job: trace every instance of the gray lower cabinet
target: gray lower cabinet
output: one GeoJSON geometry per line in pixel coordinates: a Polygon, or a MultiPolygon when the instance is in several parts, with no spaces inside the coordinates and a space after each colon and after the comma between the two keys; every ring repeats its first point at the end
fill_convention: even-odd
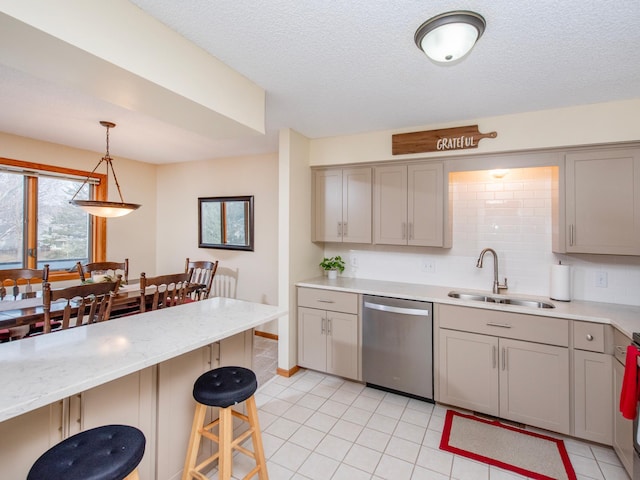
{"type": "Polygon", "coordinates": [[[613,397],[611,393],[613,388],[612,367],[613,358],[610,354],[612,350],[612,328],[608,325],[597,323],[574,321],[573,326],[574,352],[573,350],[574,370],[574,436],[609,445],[613,443],[613,397]]]}
{"type": "Polygon", "coordinates": [[[560,319],[446,305],[439,305],[436,314],[440,325],[438,375],[440,402],[492,415],[561,433],[570,434],[570,377],[567,321],[560,319]]]}
{"type": "Polygon", "coordinates": [[[634,454],[633,439],[633,422],[623,417],[619,410],[620,398],[621,389],[625,370],[624,365],[626,349],[631,340],[616,330],[614,333],[614,345],[615,345],[613,365],[612,369],[613,377],[613,447],[630,477],[633,477],[633,458],[634,454]]]}
{"type": "Polygon", "coordinates": [[[608,445],[612,445],[613,427],[613,397],[611,393],[613,388],[612,369],[612,355],[587,351],[575,350],[574,355],[574,422],[575,436],[581,438],[608,445]]]}
{"type": "Polygon", "coordinates": [[[464,332],[440,329],[440,357],[439,368],[440,402],[566,434],[570,432],[569,411],[569,356],[567,348],[464,332]]]}
{"type": "Polygon", "coordinates": [[[303,367],[357,380],[361,380],[360,343],[359,298],[358,294],[319,289],[300,287],[298,291],[298,364],[303,367]]]}

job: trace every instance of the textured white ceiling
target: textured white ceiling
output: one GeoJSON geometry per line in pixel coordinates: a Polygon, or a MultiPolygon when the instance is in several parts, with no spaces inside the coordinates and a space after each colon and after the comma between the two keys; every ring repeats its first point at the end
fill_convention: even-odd
{"type": "Polygon", "coordinates": [[[120,124],[112,138],[113,154],[157,163],[277,151],[277,130],[287,126],[313,138],[386,129],[393,129],[497,115],[640,97],[640,0],[547,0],[527,1],[501,0],[483,1],[417,0],[395,1],[363,0],[313,2],[296,0],[130,0],[134,4],[267,90],[267,135],[220,143],[159,121],[35,79],[0,66],[0,131],[101,151],[104,132],[96,125],[93,136],[86,131],[86,118],[110,119],[120,124]],[[412,38],[417,27],[431,16],[458,8],[482,13],[488,23],[485,33],[469,56],[457,65],[439,66],[429,61],[416,47],[412,38]]]}

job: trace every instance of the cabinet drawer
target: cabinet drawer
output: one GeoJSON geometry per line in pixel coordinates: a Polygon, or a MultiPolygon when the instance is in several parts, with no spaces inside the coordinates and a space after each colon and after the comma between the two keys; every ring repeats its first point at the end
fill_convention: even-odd
{"type": "Polygon", "coordinates": [[[605,325],[596,323],[574,321],[574,332],[573,336],[574,340],[574,348],[577,349],[590,351],[604,353],[605,349],[605,325]]]}
{"type": "Polygon", "coordinates": [[[568,347],[569,343],[569,325],[567,320],[557,318],[499,311],[493,310],[440,304],[438,311],[439,316],[438,320],[440,328],[445,328],[490,335],[500,337],[516,339],[559,346],[568,347]]]}
{"type": "Polygon", "coordinates": [[[298,306],[334,311],[357,314],[358,312],[358,294],[321,289],[300,287],[298,290],[298,306]]]}

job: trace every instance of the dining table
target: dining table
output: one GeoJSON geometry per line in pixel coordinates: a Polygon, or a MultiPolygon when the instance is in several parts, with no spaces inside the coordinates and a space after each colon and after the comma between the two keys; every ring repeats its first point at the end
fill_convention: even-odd
{"type": "MultiPolygon", "coordinates": [[[[6,295],[0,299],[0,330],[4,329],[35,325],[36,323],[44,321],[44,313],[42,291],[38,291],[17,293],[16,295],[6,295]]],[[[138,281],[131,281],[127,284],[120,286],[113,300],[111,318],[116,318],[120,316],[139,312],[140,294],[140,286],[138,281]]],[[[51,303],[51,317],[54,319],[62,316],[66,301],[60,301],[51,303]]],[[[187,292],[194,292],[206,286],[195,283],[187,286],[187,292]]],[[[155,292],[155,287],[149,287],[149,293],[155,292]]]]}

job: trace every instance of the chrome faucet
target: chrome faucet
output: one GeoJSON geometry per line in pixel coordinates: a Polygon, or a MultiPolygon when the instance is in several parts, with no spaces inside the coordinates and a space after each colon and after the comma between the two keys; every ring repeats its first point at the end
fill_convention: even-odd
{"type": "Polygon", "coordinates": [[[492,253],[494,260],[494,278],[492,291],[495,295],[501,293],[501,290],[508,290],[507,278],[504,279],[504,284],[499,284],[498,273],[498,258],[497,254],[494,249],[488,248],[484,248],[481,252],[476,265],[477,268],[483,268],[483,260],[485,253],[489,252],[492,253]]]}

